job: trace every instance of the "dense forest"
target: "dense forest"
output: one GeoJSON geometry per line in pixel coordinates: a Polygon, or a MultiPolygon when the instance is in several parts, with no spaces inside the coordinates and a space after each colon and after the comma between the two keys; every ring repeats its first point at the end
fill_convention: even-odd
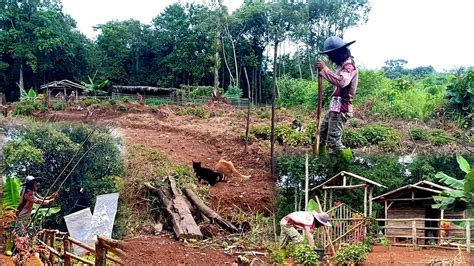
{"type": "Polygon", "coordinates": [[[218,86],[226,88],[230,85],[243,89],[246,85],[243,68],[246,68],[254,94],[254,101],[265,102],[269,97],[272,66],[272,46],[276,41],[280,49],[278,75],[289,74],[296,77],[310,79],[314,74],[314,63],[318,49],[329,34],[343,36],[345,31],[366,21],[370,10],[368,0],[342,1],[311,0],[307,1],[244,1],[243,5],[231,13],[220,1],[212,1],[207,5],[174,3],[156,15],[151,24],[144,24],[136,20],[112,21],[94,27],[99,33],[95,40],[89,39],[77,29],[75,20],[63,12],[60,0],[4,1],[0,5],[0,90],[6,93],[8,101],[19,98],[19,87],[38,89],[41,84],[55,80],[69,79],[78,82],[88,80],[88,75],[95,81],[108,80],[113,84],[127,85],[176,86],[181,84],[218,86]],[[290,54],[285,52],[283,42],[292,44],[296,50],[290,54]]]}

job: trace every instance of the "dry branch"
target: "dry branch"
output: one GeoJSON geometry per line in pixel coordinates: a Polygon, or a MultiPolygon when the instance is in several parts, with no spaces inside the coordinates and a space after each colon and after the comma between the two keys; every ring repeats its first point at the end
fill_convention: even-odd
{"type": "Polygon", "coordinates": [[[236,227],[229,222],[223,218],[217,213],[205,204],[193,191],[193,190],[188,187],[184,187],[184,192],[185,194],[193,204],[207,217],[213,222],[215,222],[227,230],[231,232],[237,232],[238,230],[236,227]]]}

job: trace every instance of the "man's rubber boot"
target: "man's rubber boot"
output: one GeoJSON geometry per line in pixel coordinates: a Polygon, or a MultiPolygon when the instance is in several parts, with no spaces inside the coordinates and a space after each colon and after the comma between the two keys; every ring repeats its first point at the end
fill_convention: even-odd
{"type": "Polygon", "coordinates": [[[353,154],[351,149],[350,148],[346,148],[344,149],[338,150],[336,154],[340,157],[347,161],[350,161],[352,158],[353,154]]]}
{"type": "Polygon", "coordinates": [[[328,146],[326,145],[320,145],[319,148],[319,156],[327,157],[328,155],[328,146]]]}
{"type": "Polygon", "coordinates": [[[12,250],[13,248],[13,241],[10,239],[8,239],[6,245],[5,251],[5,255],[10,256],[14,255],[13,254],[12,250]]]}

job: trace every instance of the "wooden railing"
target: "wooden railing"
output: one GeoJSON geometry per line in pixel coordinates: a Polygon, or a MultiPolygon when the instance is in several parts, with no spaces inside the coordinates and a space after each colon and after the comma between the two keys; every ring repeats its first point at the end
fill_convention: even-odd
{"type": "Polygon", "coordinates": [[[437,219],[415,218],[408,218],[406,219],[377,219],[378,223],[382,222],[384,224],[381,228],[383,229],[387,238],[391,240],[393,245],[425,247],[459,248],[460,247],[465,248],[469,253],[473,247],[473,244],[471,240],[472,233],[474,229],[474,219],[437,219]],[[451,224],[450,228],[441,227],[439,222],[447,222],[451,224]],[[437,224],[437,226],[425,226],[426,222],[433,222],[437,224]],[[405,243],[396,243],[399,239],[405,240],[405,243]],[[443,231],[450,234],[447,236],[441,236],[443,231]],[[428,232],[432,232],[434,236],[428,236],[428,232]],[[398,233],[393,233],[393,230],[398,230],[398,233]],[[401,224],[401,226],[393,225],[394,224],[401,224]],[[423,223],[422,227],[419,223],[423,223]],[[399,233],[400,231],[405,233],[399,233]],[[392,223],[392,225],[387,224],[392,223]]]}
{"type": "Polygon", "coordinates": [[[73,265],[73,260],[78,261],[88,265],[105,266],[108,259],[109,260],[119,265],[123,265],[123,260],[107,255],[108,251],[112,252],[120,258],[124,258],[126,253],[122,250],[123,246],[120,241],[105,238],[99,236],[94,248],[82,242],[71,237],[66,233],[55,230],[43,230],[39,237],[39,242],[47,248],[50,254],[47,258],[42,255],[42,261],[47,265],[57,265],[60,260],[64,266],[68,266],[73,265]],[[80,247],[95,255],[95,261],[91,261],[73,253],[73,245],[80,247]],[[62,244],[58,243],[60,240],[62,244]]]}

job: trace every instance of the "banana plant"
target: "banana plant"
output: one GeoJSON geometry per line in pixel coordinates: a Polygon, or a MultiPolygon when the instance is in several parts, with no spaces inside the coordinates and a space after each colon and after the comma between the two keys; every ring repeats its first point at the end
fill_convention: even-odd
{"type": "Polygon", "coordinates": [[[89,76],[88,75],[89,83],[83,82],[81,82],[84,87],[85,85],[86,89],[86,93],[91,96],[93,96],[93,97],[106,95],[105,89],[107,88],[109,84],[109,80],[104,80],[100,82],[94,82],[94,80],[89,76]]]}
{"type": "Polygon", "coordinates": [[[436,203],[431,207],[439,209],[459,211],[468,210],[473,214],[474,206],[474,170],[467,161],[466,159],[459,155],[456,155],[457,161],[460,168],[465,174],[464,179],[457,179],[442,172],[438,172],[435,177],[449,188],[437,196],[432,196],[436,203]]]}
{"type": "Polygon", "coordinates": [[[2,208],[4,213],[11,212],[15,212],[18,206],[20,198],[21,182],[22,181],[18,178],[14,177],[7,177],[3,189],[3,199],[2,208]]]}

